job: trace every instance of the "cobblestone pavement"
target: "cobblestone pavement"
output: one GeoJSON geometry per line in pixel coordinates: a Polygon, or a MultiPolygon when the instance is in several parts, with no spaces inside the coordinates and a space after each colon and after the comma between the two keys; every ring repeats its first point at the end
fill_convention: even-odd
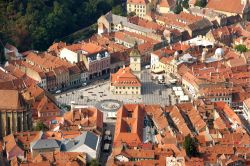
{"type": "Polygon", "coordinates": [[[99,102],[103,100],[106,100],[111,99],[120,101],[123,103],[135,103],[156,104],[167,105],[175,103],[175,99],[173,97],[171,88],[168,86],[160,84],[151,80],[151,74],[149,70],[143,70],[141,76],[142,80],[141,81],[143,85],[142,88],[142,95],[133,95],[135,96],[127,95],[113,95],[109,90],[109,84],[110,84],[109,80],[94,82],[96,83],[91,83],[87,86],[72,90],[73,91],[65,92],[60,94],[56,94],[55,96],[59,104],[65,104],[69,105],[73,100],[76,104],[85,105],[90,105],[94,106],[99,102]]]}

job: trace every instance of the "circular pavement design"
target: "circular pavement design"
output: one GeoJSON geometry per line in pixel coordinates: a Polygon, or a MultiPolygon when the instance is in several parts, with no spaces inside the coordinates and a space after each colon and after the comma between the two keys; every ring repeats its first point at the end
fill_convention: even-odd
{"type": "Polygon", "coordinates": [[[122,106],[122,102],[121,101],[109,99],[110,100],[103,100],[97,103],[96,106],[100,111],[105,112],[115,112],[122,106]]]}

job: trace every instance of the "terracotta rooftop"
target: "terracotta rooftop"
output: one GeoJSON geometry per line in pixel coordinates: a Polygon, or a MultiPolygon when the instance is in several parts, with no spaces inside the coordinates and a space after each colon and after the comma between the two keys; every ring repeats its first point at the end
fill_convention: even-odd
{"type": "Polygon", "coordinates": [[[230,0],[209,0],[207,6],[205,7],[209,8],[219,11],[227,12],[231,13],[242,14],[243,12],[244,6],[241,2],[241,0],[234,0],[234,1],[235,2],[231,3],[232,1],[230,0]]]}
{"type": "Polygon", "coordinates": [[[143,121],[145,113],[143,106],[136,104],[125,104],[119,109],[117,113],[117,117],[115,129],[114,141],[114,145],[118,143],[124,142],[128,144],[141,144],[143,140],[143,133],[144,121],[143,121]]]}
{"type": "Polygon", "coordinates": [[[171,110],[169,116],[170,114],[170,116],[177,127],[180,133],[184,135],[184,136],[188,136],[186,135],[191,134],[191,132],[186,123],[179,109],[177,108],[179,107],[174,106],[171,110]]]}
{"type": "Polygon", "coordinates": [[[21,106],[22,102],[21,104],[21,98],[18,91],[16,90],[0,90],[0,99],[1,97],[0,104],[0,109],[20,109],[22,105],[21,106]]]}
{"type": "Polygon", "coordinates": [[[103,126],[103,113],[97,109],[95,108],[90,107],[88,108],[75,108],[69,112],[68,112],[64,114],[64,118],[66,123],[66,127],[68,125],[79,125],[83,127],[83,128],[87,127],[88,128],[94,127],[101,132],[102,132],[103,126]]]}
{"type": "Polygon", "coordinates": [[[131,67],[125,67],[127,68],[122,68],[117,71],[117,73],[111,75],[111,85],[114,86],[124,86],[139,87],[141,86],[141,82],[140,81],[136,76],[136,75],[133,74],[130,68],[131,67]]]}
{"type": "Polygon", "coordinates": [[[98,45],[91,42],[87,43],[80,43],[69,45],[64,48],[66,48],[74,52],[81,51],[81,50],[85,52],[82,54],[88,55],[97,53],[105,50],[104,48],[98,45]]]}
{"type": "Polygon", "coordinates": [[[174,5],[176,3],[175,0],[161,0],[159,5],[161,6],[159,7],[170,7],[174,5]]]}
{"type": "Polygon", "coordinates": [[[128,0],[127,3],[136,4],[147,4],[149,2],[146,0],[128,0]]]}

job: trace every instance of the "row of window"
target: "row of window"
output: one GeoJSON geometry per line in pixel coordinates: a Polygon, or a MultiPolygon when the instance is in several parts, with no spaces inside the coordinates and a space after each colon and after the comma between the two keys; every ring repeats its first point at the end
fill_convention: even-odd
{"type": "MultiPolygon", "coordinates": [[[[134,5],[135,8],[145,8],[145,6],[143,5],[134,5]]],[[[129,8],[130,7],[133,5],[129,4],[129,8]]]]}
{"type": "MultiPolygon", "coordinates": [[[[145,13],[145,10],[141,9],[135,9],[134,12],[139,12],[137,13],[141,12],[140,13],[142,12],[145,13]]],[[[132,12],[132,9],[130,7],[128,11],[131,12],[132,12]]]]}
{"type": "Polygon", "coordinates": [[[230,100],[230,98],[214,98],[214,101],[219,101],[230,100]]]}
{"type": "MultiPolygon", "coordinates": [[[[125,87],[116,87],[116,89],[125,89],[127,88],[125,87]]],[[[138,91],[139,87],[131,87],[132,90],[133,89],[137,89],[138,91]]],[[[131,88],[129,87],[127,87],[129,89],[131,88]]]]}
{"type": "MultiPolygon", "coordinates": [[[[124,94],[124,93],[121,92],[123,91],[116,91],[116,94],[124,94]]],[[[138,91],[134,91],[136,92],[132,91],[132,94],[138,94],[138,91]]],[[[126,94],[128,94],[126,90],[125,94],[126,94]]]]}

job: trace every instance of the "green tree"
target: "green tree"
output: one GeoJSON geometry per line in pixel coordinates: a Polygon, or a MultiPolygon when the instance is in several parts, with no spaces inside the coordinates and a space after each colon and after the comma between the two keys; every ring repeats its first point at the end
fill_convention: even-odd
{"type": "Polygon", "coordinates": [[[189,7],[189,0],[183,0],[181,3],[183,8],[188,9],[189,7]]]}
{"type": "Polygon", "coordinates": [[[128,17],[132,17],[136,15],[136,13],[134,12],[130,12],[128,15],[128,17]]]}
{"type": "Polygon", "coordinates": [[[187,135],[185,138],[184,143],[183,141],[183,146],[185,150],[187,155],[190,157],[194,157],[198,156],[199,152],[198,154],[197,147],[197,141],[194,137],[193,139],[190,135],[187,135]]]}
{"type": "Polygon", "coordinates": [[[47,130],[47,127],[42,123],[44,122],[38,121],[36,124],[36,126],[34,128],[35,131],[43,131],[47,130]]]}
{"type": "Polygon", "coordinates": [[[235,50],[242,53],[245,52],[247,52],[248,49],[247,48],[245,45],[240,44],[235,46],[235,50]]]}
{"type": "Polygon", "coordinates": [[[113,8],[116,8],[117,13],[122,13],[121,1],[115,0],[76,0],[72,1],[66,0],[7,0],[9,1],[0,0],[0,32],[7,36],[7,40],[3,41],[4,44],[8,42],[14,45],[21,51],[25,51],[29,49],[42,50],[46,50],[55,40],[60,39],[74,32],[84,28],[88,27],[94,23],[96,23],[97,18],[98,18],[103,14],[105,14],[113,8]]]}
{"type": "Polygon", "coordinates": [[[207,0],[196,0],[195,6],[200,6],[198,7],[204,8],[207,4],[207,0]]]}
{"type": "Polygon", "coordinates": [[[181,4],[177,4],[174,10],[174,13],[177,14],[178,14],[183,11],[183,6],[182,8],[181,4]]]}
{"type": "Polygon", "coordinates": [[[99,166],[99,162],[95,159],[92,159],[88,165],[91,166],[99,166]]]}
{"type": "Polygon", "coordinates": [[[123,5],[118,5],[112,9],[112,13],[114,14],[123,16],[127,16],[126,12],[123,11],[122,6],[123,5]]]}

